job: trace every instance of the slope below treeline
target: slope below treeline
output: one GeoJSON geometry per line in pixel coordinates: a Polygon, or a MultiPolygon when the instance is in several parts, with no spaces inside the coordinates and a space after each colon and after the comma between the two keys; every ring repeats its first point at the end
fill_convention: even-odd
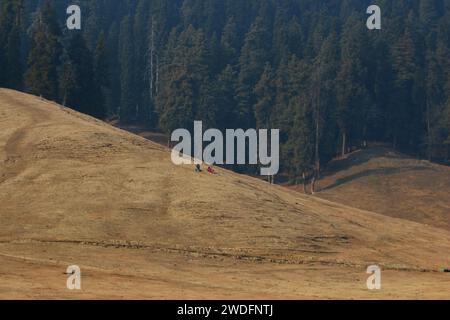
{"type": "MultiPolygon", "coordinates": [[[[0,258],[2,267],[0,273],[6,280],[0,286],[0,296],[16,295],[20,297],[66,297],[65,281],[60,274],[68,264],[77,264],[91,272],[90,278],[84,280],[89,288],[83,293],[88,297],[227,297],[238,292],[240,297],[302,297],[295,286],[309,285],[312,297],[364,297],[369,294],[364,287],[365,267],[374,263],[393,273],[428,271],[420,286],[429,282],[431,287],[447,284],[445,274],[433,272],[449,263],[450,233],[446,230],[349,207],[270,185],[260,180],[222,170],[217,175],[197,174],[191,166],[177,167],[172,164],[169,150],[147,140],[39,98],[22,93],[0,89],[0,258]],[[331,268],[338,283],[336,288],[327,284],[326,268],[331,268]],[[119,292],[108,286],[108,275],[125,287],[119,292]],[[255,281],[251,289],[242,285],[255,281]],[[151,295],[148,288],[160,288],[151,295]]],[[[414,296],[419,294],[393,282],[391,291],[384,294],[394,297],[414,296]]],[[[426,287],[420,289],[423,295],[433,295],[426,287]]]]}
{"type": "Polygon", "coordinates": [[[449,167],[411,158],[386,147],[380,146],[355,152],[340,160],[336,160],[330,163],[320,183],[320,197],[362,209],[384,214],[390,216],[418,222],[445,229],[450,231],[450,171],[449,167]]]}

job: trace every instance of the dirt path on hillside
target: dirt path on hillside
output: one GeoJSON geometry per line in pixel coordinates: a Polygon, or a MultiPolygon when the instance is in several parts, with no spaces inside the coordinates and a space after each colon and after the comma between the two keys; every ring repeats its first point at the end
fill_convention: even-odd
{"type": "Polygon", "coordinates": [[[38,126],[45,121],[51,121],[51,113],[44,110],[38,110],[29,107],[19,99],[18,99],[11,95],[4,95],[3,97],[4,101],[12,106],[16,109],[21,109],[22,112],[28,116],[27,122],[21,125],[8,140],[4,149],[6,154],[6,158],[4,167],[5,171],[0,178],[0,184],[19,175],[19,174],[27,168],[25,153],[29,153],[30,146],[24,144],[24,140],[32,129],[38,126]]]}

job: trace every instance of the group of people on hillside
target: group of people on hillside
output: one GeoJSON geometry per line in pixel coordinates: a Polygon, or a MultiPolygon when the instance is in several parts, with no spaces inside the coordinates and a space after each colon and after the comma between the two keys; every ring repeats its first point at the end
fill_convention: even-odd
{"type": "MultiPolygon", "coordinates": [[[[195,172],[199,173],[202,172],[202,168],[201,168],[200,164],[196,164],[195,171],[195,172]]],[[[215,170],[210,166],[208,166],[207,172],[211,174],[216,174],[215,170]]]]}

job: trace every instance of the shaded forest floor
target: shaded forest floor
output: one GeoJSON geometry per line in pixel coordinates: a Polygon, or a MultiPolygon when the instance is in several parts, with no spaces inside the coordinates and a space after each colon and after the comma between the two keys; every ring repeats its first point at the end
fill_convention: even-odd
{"type": "MultiPolygon", "coordinates": [[[[445,228],[365,210],[322,198],[329,192],[348,186],[342,183],[314,197],[219,168],[217,175],[197,174],[191,166],[177,167],[172,164],[169,150],[143,138],[39,98],[0,88],[0,298],[130,298],[159,299],[173,298],[275,299],[360,298],[374,299],[427,298],[449,299],[450,275],[438,271],[450,264],[450,231],[445,228]],[[382,290],[370,292],[366,287],[366,267],[377,263],[382,269],[382,290]],[[66,267],[74,264],[80,266],[82,273],[82,291],[66,290],[66,267]]],[[[424,198],[424,205],[444,200],[424,198]]],[[[325,186],[345,177],[332,176],[325,186]]],[[[431,222],[443,219],[436,214],[437,218],[429,217],[431,222]]]]}

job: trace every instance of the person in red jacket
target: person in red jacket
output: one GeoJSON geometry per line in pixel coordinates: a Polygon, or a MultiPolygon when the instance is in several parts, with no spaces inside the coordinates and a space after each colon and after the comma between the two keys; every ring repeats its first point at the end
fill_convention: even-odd
{"type": "Polygon", "coordinates": [[[212,174],[216,174],[215,170],[211,167],[209,165],[207,172],[208,170],[208,173],[212,174]]]}

